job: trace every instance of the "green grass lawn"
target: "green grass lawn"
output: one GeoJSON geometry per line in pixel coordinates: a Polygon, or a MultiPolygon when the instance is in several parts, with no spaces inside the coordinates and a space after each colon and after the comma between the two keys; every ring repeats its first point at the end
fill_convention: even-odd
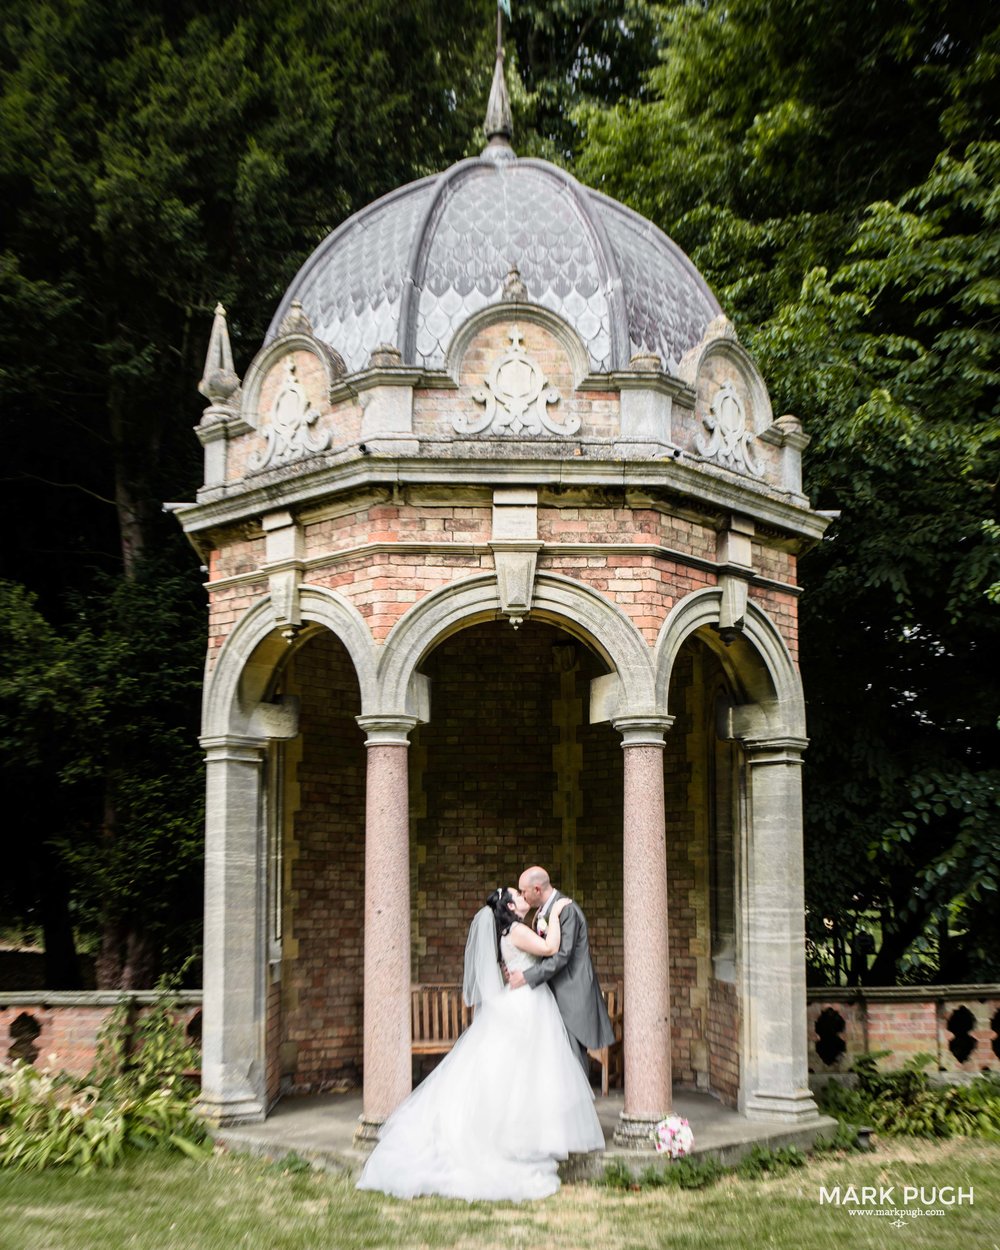
{"type": "Polygon", "coordinates": [[[355,1191],[345,1179],[318,1172],[298,1172],[242,1156],[218,1156],[204,1163],[154,1154],[114,1171],[89,1175],[0,1173],[0,1246],[5,1250],[225,1250],[355,1250],[386,1247],[403,1250],[431,1247],[567,1250],[646,1250],[703,1248],[809,1250],[837,1246],[1000,1250],[1000,1145],[958,1139],[939,1144],[903,1139],[881,1145],[874,1154],[823,1157],[773,1179],[745,1180],[729,1176],[705,1190],[656,1189],[622,1193],[584,1185],[567,1186],[551,1199],[522,1205],[454,1202],[436,1199],[403,1202],[355,1191]],[[913,1218],[899,1228],[887,1218],[851,1216],[846,1208],[819,1204],[819,1188],[837,1185],[914,1185],[974,1188],[974,1205],[948,1207],[945,1216],[913,1218]]]}

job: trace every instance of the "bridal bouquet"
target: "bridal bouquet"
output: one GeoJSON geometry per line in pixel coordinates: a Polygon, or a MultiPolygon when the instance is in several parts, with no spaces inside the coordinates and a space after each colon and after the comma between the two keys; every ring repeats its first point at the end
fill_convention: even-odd
{"type": "Polygon", "coordinates": [[[693,1145],[693,1134],[687,1120],[673,1114],[658,1123],[654,1132],[655,1149],[660,1153],[667,1153],[673,1160],[688,1154],[693,1145]]]}

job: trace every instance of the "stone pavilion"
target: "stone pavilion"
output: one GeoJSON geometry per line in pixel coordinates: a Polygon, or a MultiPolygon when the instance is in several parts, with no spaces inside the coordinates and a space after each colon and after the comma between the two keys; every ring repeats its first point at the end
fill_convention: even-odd
{"type": "Polygon", "coordinates": [[[653,224],[544,161],[516,157],[499,57],[481,155],[397,190],[348,219],[319,246],[292,282],[242,380],[235,373],[224,310],[217,309],[203,380],[204,483],[194,503],[172,506],[207,567],[209,615],[203,734],[208,769],[202,1106],[220,1125],[264,1118],[282,1093],[363,1087],[362,1136],[371,1134],[412,1087],[410,985],[460,981],[466,925],[489,891],[537,861],[584,907],[601,982],[621,984],[624,1004],[624,1109],[616,1139],[633,1142],[671,1108],[672,1086],[710,1092],[749,1118],[808,1125],[817,1116],[807,1080],[800,771],[807,740],[797,649],[797,558],[819,540],[827,523],[803,495],[799,460],[808,440],[795,416],[774,416],[764,380],[692,262],[653,224]]]}

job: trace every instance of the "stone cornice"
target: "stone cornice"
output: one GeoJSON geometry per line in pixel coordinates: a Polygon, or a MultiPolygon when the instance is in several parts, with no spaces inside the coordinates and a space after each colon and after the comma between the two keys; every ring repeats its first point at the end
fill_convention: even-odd
{"type": "Polygon", "coordinates": [[[1000,998],[1000,983],[976,983],[965,985],[860,986],[807,986],[806,995],[808,1002],[851,1004],[855,1002],[920,1001],[968,1002],[1000,998]]]}
{"type": "Polygon", "coordinates": [[[257,764],[263,761],[267,746],[267,739],[241,735],[228,735],[218,736],[211,735],[199,737],[199,744],[206,752],[207,763],[231,762],[257,764]]]}
{"type": "Polygon", "coordinates": [[[203,999],[202,989],[171,992],[165,996],[161,990],[123,990],[59,991],[43,990],[7,991],[0,993],[0,1008],[21,1007],[55,1008],[60,1007],[114,1007],[126,1002],[140,1006],[154,1006],[164,1001],[176,1007],[201,1006],[203,999]]]}
{"type": "Polygon", "coordinates": [[[186,532],[191,534],[254,517],[266,511],[312,504],[333,493],[380,485],[475,485],[605,487],[622,489],[657,488],[720,509],[738,512],[764,525],[795,536],[810,547],[824,534],[830,520],[754,481],[687,456],[656,461],[598,460],[586,457],[503,460],[462,456],[394,457],[355,456],[352,448],[349,457],[305,473],[300,463],[294,476],[263,475],[259,485],[238,484],[205,490],[200,501],[173,509],[186,532]]]}
{"type": "Polygon", "coordinates": [[[625,390],[646,390],[666,395],[681,402],[685,406],[693,409],[696,399],[694,390],[690,385],[677,378],[659,371],[631,370],[621,370],[603,374],[591,374],[584,378],[577,389],[581,391],[595,391],[618,392],[625,390]]]}
{"type": "Polygon", "coordinates": [[[382,386],[455,390],[458,386],[447,373],[435,371],[429,371],[409,366],[383,366],[373,367],[338,380],[331,385],[329,395],[331,404],[348,402],[367,390],[382,386]]]}

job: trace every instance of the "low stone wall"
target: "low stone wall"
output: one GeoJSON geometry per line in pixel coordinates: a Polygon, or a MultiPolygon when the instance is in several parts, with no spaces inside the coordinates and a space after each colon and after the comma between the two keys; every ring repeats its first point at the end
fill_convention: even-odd
{"type": "MultiPolygon", "coordinates": [[[[9,1062],[19,1058],[50,1068],[83,1076],[91,1070],[96,1054],[98,1034],[114,1010],[122,1001],[131,1002],[139,1018],[157,1002],[160,996],[156,991],[76,991],[72,992],[16,992],[0,994],[0,1061],[9,1062]]],[[[202,992],[186,991],[173,996],[177,1016],[193,1043],[200,1043],[202,992]]]]}
{"type": "MultiPolygon", "coordinates": [[[[1000,984],[962,986],[878,987],[811,987],[807,992],[809,1071],[814,1074],[845,1073],[858,1055],[867,1051],[892,1051],[880,1066],[897,1069],[916,1053],[931,1053],[940,1072],[973,1074],[985,1071],[1000,1072],[1000,984]]],[[[132,1001],[139,1016],[159,998],[154,991],[87,991],[0,993],[0,1062],[21,1058],[82,1076],[94,1063],[98,1033],[116,1006],[123,1000],[132,1001]]],[[[200,1040],[202,991],[187,991],[175,996],[177,1016],[194,1042],[200,1040]]]]}
{"type": "Polygon", "coordinates": [[[892,1054],[879,1062],[884,1069],[898,1069],[916,1053],[930,1053],[939,1072],[975,1074],[986,1071],[1000,1072],[1000,984],[960,986],[842,987],[811,987],[807,992],[809,1071],[815,1074],[846,1072],[860,1053],[890,1050],[892,1054]]]}

